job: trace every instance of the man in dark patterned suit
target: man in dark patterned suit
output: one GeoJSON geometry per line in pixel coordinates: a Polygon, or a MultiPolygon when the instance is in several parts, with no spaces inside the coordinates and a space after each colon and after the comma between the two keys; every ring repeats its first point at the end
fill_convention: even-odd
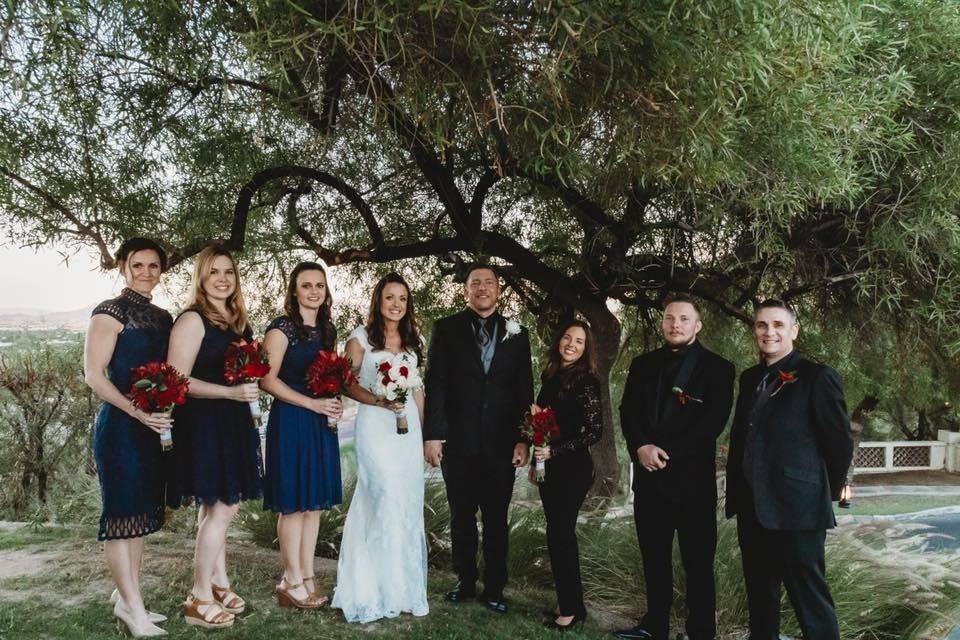
{"type": "Polygon", "coordinates": [[[533,399],[532,362],[527,330],[498,313],[500,282],[494,267],[476,264],[468,271],[465,290],[467,309],[436,322],[431,337],[425,373],[426,397],[425,426],[423,430],[425,459],[433,466],[441,465],[451,512],[452,561],[460,582],[445,597],[453,604],[476,597],[478,535],[476,517],[479,509],[483,525],[484,589],[483,600],[490,611],[506,614],[507,606],[502,593],[507,580],[508,510],[515,478],[515,468],[526,464],[530,452],[518,429],[533,399]]]}
{"type": "Polygon", "coordinates": [[[795,311],[782,301],[771,299],[761,304],[754,320],[754,332],[762,363],[742,372],[727,469],[726,516],[736,516],[748,600],[750,640],[778,640],[781,584],[785,586],[806,640],[840,640],[834,605],[825,576],[824,546],[826,530],[836,525],[831,501],[837,501],[854,451],[841,379],[834,369],[805,359],[793,348],[799,332],[795,311]]]}

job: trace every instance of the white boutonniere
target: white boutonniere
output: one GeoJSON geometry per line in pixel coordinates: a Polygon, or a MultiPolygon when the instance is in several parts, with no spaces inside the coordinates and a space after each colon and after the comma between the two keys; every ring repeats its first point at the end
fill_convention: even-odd
{"type": "Polygon", "coordinates": [[[501,342],[505,342],[512,337],[519,334],[521,331],[521,325],[513,319],[506,319],[505,324],[505,334],[501,342]]]}

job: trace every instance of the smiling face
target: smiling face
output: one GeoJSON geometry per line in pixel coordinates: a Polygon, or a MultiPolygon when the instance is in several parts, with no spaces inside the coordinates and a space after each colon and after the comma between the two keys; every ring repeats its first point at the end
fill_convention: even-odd
{"type": "Polygon", "coordinates": [[[703,326],[698,313],[692,304],[688,302],[674,302],[667,305],[664,312],[661,326],[665,340],[670,347],[680,347],[691,344],[695,341],[703,326]]]}
{"type": "Polygon", "coordinates": [[[392,282],[386,284],[383,289],[380,296],[380,313],[385,322],[394,322],[399,323],[406,314],[409,293],[407,289],[403,284],[392,282]]]}
{"type": "Polygon", "coordinates": [[[229,257],[222,255],[217,255],[211,263],[210,269],[203,279],[202,286],[205,293],[210,300],[224,302],[236,291],[237,281],[237,275],[233,263],[229,257]]]}
{"type": "Polygon", "coordinates": [[[496,275],[491,269],[479,267],[472,270],[468,275],[465,288],[465,296],[469,307],[481,316],[486,317],[495,311],[500,293],[500,284],[496,275]]]}
{"type": "Polygon", "coordinates": [[[789,354],[794,349],[794,342],[799,332],[799,326],[794,320],[790,312],[785,309],[776,307],[766,307],[760,309],[754,320],[754,333],[761,356],[768,365],[776,362],[789,354]]]}
{"type": "Polygon", "coordinates": [[[577,362],[583,355],[586,345],[587,336],[583,328],[578,326],[571,326],[566,329],[558,344],[558,348],[562,367],[567,367],[577,362]]]}
{"type": "Polygon", "coordinates": [[[140,294],[149,297],[153,289],[159,282],[162,271],[162,263],[159,255],[154,249],[145,249],[130,253],[121,264],[121,271],[126,282],[126,286],[140,294]]]}
{"type": "Polygon", "coordinates": [[[327,285],[325,276],[322,271],[310,269],[301,272],[297,275],[296,284],[295,295],[297,303],[302,310],[318,311],[326,299],[327,295],[327,285]]]}

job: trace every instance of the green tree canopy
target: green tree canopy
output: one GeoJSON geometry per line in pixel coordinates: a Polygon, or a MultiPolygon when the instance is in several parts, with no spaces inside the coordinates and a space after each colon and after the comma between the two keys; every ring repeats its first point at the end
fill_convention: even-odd
{"type": "MultiPolygon", "coordinates": [[[[635,309],[647,328],[668,293],[689,291],[729,318],[747,321],[753,304],[771,294],[789,299],[809,318],[853,339],[852,352],[906,344],[944,389],[957,387],[946,366],[960,349],[960,224],[957,216],[960,85],[960,7],[956,1],[882,0],[873,3],[763,0],[592,1],[428,0],[421,2],[268,1],[12,0],[1,9],[4,80],[0,92],[0,204],[6,229],[21,245],[56,241],[95,248],[110,268],[109,247],[125,234],[150,234],[164,240],[180,262],[214,238],[250,255],[281,255],[292,247],[309,249],[332,265],[428,257],[454,266],[474,255],[503,263],[510,287],[537,317],[552,319],[578,312],[592,321],[607,373],[620,347],[621,325],[607,301],[635,309]]],[[[610,469],[611,429],[601,449],[610,469]]]]}

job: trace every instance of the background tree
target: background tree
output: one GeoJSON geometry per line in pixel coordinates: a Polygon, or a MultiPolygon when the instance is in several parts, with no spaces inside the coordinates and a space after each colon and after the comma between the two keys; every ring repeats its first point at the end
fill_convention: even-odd
{"type": "MultiPolygon", "coordinates": [[[[147,233],[166,239],[178,263],[216,237],[255,260],[270,260],[292,247],[311,250],[333,266],[428,258],[454,272],[467,257],[486,257],[504,265],[512,293],[548,329],[576,312],[595,327],[604,374],[617,364],[625,316],[652,347],[657,309],[669,292],[688,291],[728,318],[743,323],[758,299],[777,294],[796,304],[811,330],[811,351],[858,364],[891,361],[881,344],[910,349],[910,359],[937,384],[923,393],[942,401],[958,388],[950,361],[960,348],[957,209],[960,94],[956,61],[943,53],[960,47],[960,16],[956,2],[885,0],[869,3],[690,0],[676,2],[453,0],[354,2],[239,0],[197,3],[88,0],[26,0],[5,4],[0,52],[6,71],[0,102],[0,201],[7,229],[21,245],[57,241],[98,250],[105,268],[113,265],[108,248],[123,234],[147,233]],[[847,352],[816,351],[838,336],[846,339],[847,352]]],[[[611,427],[597,449],[599,491],[612,493],[619,475],[611,427]]],[[[868,370],[853,388],[890,388],[895,372],[868,370]]],[[[610,396],[604,396],[605,422],[613,427],[610,396]]]]}

